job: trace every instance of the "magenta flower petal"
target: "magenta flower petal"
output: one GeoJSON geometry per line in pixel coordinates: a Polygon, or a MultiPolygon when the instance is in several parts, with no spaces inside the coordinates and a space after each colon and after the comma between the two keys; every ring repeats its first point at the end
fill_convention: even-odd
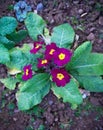
{"type": "Polygon", "coordinates": [[[27,80],[31,78],[32,78],[32,71],[31,67],[33,66],[30,65],[26,65],[28,66],[24,66],[23,71],[24,69],[24,73],[22,77],[23,80],[27,80]]]}
{"type": "Polygon", "coordinates": [[[70,50],[63,48],[59,48],[54,54],[54,63],[58,65],[58,66],[62,66],[66,64],[71,60],[72,52],[70,50]]]}
{"type": "Polygon", "coordinates": [[[30,51],[31,53],[36,54],[42,47],[43,42],[36,41],[34,42],[34,46],[30,51]]]}
{"type": "Polygon", "coordinates": [[[62,86],[62,87],[66,85],[66,84],[70,82],[70,78],[72,77],[68,74],[66,70],[62,69],[53,69],[51,72],[53,82],[55,82],[58,87],[62,86]]]}
{"type": "Polygon", "coordinates": [[[57,49],[58,48],[55,43],[51,43],[51,44],[46,46],[45,54],[45,58],[51,60],[54,54],[54,53],[57,49]]]}
{"type": "Polygon", "coordinates": [[[37,67],[39,68],[47,66],[48,62],[48,60],[46,59],[38,59],[38,62],[37,67]]]}

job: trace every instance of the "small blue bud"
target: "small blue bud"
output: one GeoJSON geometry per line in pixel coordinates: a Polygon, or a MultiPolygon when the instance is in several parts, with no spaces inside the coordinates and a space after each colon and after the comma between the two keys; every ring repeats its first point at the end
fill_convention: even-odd
{"type": "Polygon", "coordinates": [[[42,3],[39,3],[37,6],[36,10],[38,11],[42,11],[44,7],[42,3]]]}
{"type": "Polygon", "coordinates": [[[29,6],[27,5],[26,0],[21,0],[14,5],[14,10],[18,21],[22,22],[23,20],[24,22],[24,18],[25,19],[28,12],[29,11],[31,11],[31,6],[29,6]]]}

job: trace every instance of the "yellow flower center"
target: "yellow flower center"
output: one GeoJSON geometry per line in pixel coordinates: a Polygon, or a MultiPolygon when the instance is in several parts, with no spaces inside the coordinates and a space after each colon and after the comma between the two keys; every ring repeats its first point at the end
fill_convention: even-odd
{"type": "Polygon", "coordinates": [[[55,50],[53,49],[51,49],[49,54],[52,55],[53,55],[53,54],[55,50]]]}
{"type": "Polygon", "coordinates": [[[28,76],[29,72],[28,68],[27,70],[26,68],[26,76],[28,76]]]}
{"type": "Polygon", "coordinates": [[[59,55],[59,59],[61,60],[65,59],[65,54],[61,53],[59,55]]]}
{"type": "Polygon", "coordinates": [[[47,60],[45,59],[43,60],[42,60],[41,64],[46,64],[47,62],[47,60]]]}
{"type": "Polygon", "coordinates": [[[65,77],[64,76],[62,73],[58,73],[57,76],[58,79],[61,80],[65,77]]]}
{"type": "Polygon", "coordinates": [[[41,46],[38,44],[37,44],[36,45],[35,49],[37,49],[41,46]]]}

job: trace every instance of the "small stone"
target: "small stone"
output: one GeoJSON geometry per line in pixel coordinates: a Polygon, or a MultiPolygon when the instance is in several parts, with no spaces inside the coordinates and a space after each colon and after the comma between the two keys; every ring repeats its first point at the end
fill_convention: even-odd
{"type": "Polygon", "coordinates": [[[103,25],[103,17],[99,17],[99,21],[98,21],[100,25],[103,25]]]}
{"type": "Polygon", "coordinates": [[[17,118],[14,117],[13,120],[16,121],[17,121],[17,118]]]}
{"type": "Polygon", "coordinates": [[[49,105],[52,105],[53,103],[53,101],[51,99],[49,102],[49,105]]]}
{"type": "Polygon", "coordinates": [[[90,28],[90,32],[92,32],[97,29],[95,27],[91,27],[93,28],[90,28]]]}
{"type": "Polygon", "coordinates": [[[46,122],[45,120],[45,124],[48,124],[47,120],[46,122]]]}
{"type": "Polygon", "coordinates": [[[100,45],[103,41],[102,39],[99,39],[98,42],[100,45]]]}
{"type": "Polygon", "coordinates": [[[91,0],[93,1],[89,1],[88,4],[90,5],[94,5],[95,3],[95,1],[91,0]]]}
{"type": "Polygon", "coordinates": [[[69,3],[66,3],[66,7],[68,8],[70,6],[69,3]]]}
{"type": "Polygon", "coordinates": [[[9,94],[6,93],[5,95],[7,98],[9,94]]]}
{"type": "Polygon", "coordinates": [[[76,34],[75,36],[75,40],[78,41],[79,39],[79,35],[76,34]]]}
{"type": "Polygon", "coordinates": [[[14,113],[17,113],[21,111],[17,109],[16,109],[15,108],[14,113]]]}
{"type": "Polygon", "coordinates": [[[74,0],[73,2],[74,4],[78,4],[80,2],[78,0],[74,0]]]}
{"type": "Polygon", "coordinates": [[[79,9],[78,12],[80,15],[83,13],[83,9],[79,9]]]}
{"type": "Polygon", "coordinates": [[[59,121],[58,120],[58,118],[55,118],[55,122],[59,121]]]}
{"type": "Polygon", "coordinates": [[[88,96],[84,93],[83,95],[82,95],[83,100],[84,99],[88,96]]]}
{"type": "Polygon", "coordinates": [[[52,24],[55,22],[53,18],[50,22],[52,24]]]}
{"type": "Polygon", "coordinates": [[[82,14],[81,13],[81,17],[83,17],[87,15],[87,12],[86,12],[82,14]]]}
{"type": "Polygon", "coordinates": [[[35,11],[33,12],[37,14],[37,10],[33,10],[35,11]]]}
{"type": "Polygon", "coordinates": [[[91,33],[87,36],[87,40],[91,40],[91,41],[95,39],[95,35],[92,33],[91,33]]]}

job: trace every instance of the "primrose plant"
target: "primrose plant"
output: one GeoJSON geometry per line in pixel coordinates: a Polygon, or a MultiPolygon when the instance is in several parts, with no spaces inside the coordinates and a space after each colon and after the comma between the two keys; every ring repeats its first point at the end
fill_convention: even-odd
{"type": "MultiPolygon", "coordinates": [[[[24,43],[22,47],[14,47],[8,50],[8,49],[5,45],[0,43],[0,63],[6,65],[8,69],[8,74],[6,78],[0,80],[5,86],[11,90],[14,90],[16,86],[18,89],[16,95],[19,110],[26,110],[30,109],[36,105],[38,105],[42,100],[49,92],[51,90],[59,99],[62,98],[64,102],[68,102],[71,104],[72,108],[76,108],[78,104],[80,104],[83,102],[82,95],[80,92],[80,88],[85,89],[91,92],[103,92],[103,81],[102,77],[103,73],[103,53],[96,53],[92,52],[92,44],[88,41],[81,44],[78,48],[73,51],[71,50],[74,41],[75,33],[72,27],[67,23],[54,27],[50,34],[48,29],[46,27],[46,23],[40,16],[36,14],[31,12],[32,13],[28,13],[27,17],[24,22],[28,32],[29,36],[34,40],[33,44],[24,43]]],[[[10,26],[9,31],[14,27],[10,26]]],[[[0,31],[4,27],[0,26],[0,31]]],[[[2,22],[2,17],[1,20],[2,22]]]]}

